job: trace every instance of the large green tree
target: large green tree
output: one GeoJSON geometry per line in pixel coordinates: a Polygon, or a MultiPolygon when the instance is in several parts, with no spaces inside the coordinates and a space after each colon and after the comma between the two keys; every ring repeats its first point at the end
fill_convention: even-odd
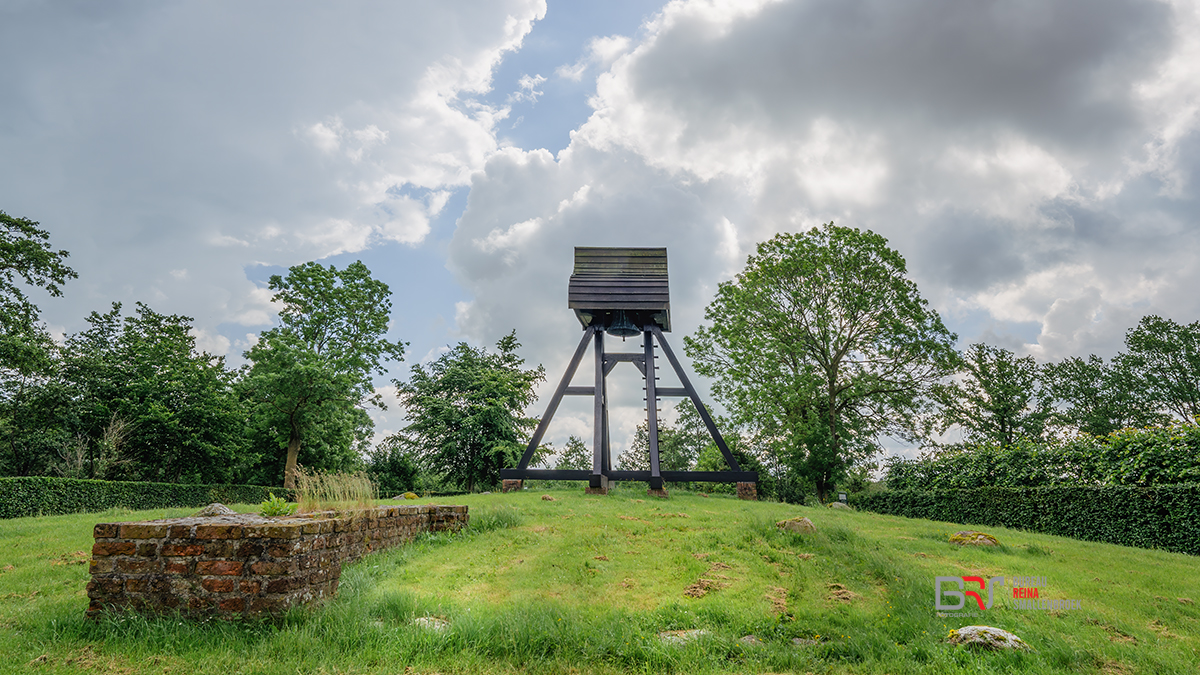
{"type": "Polygon", "coordinates": [[[372,425],[362,406],[383,404],[374,390],[373,376],[385,374],[387,361],[402,361],[405,343],[386,340],[391,312],[390,288],[383,282],[372,278],[369,269],[358,260],[341,270],[311,262],[289,268],[288,276],[273,275],[268,282],[275,302],[282,304],[279,327],[263,332],[258,343],[245,354],[252,363],[242,383],[253,410],[252,427],[264,442],[282,450],[284,486],[292,487],[302,447],[311,446],[307,464],[315,468],[335,468],[355,457],[355,448],[369,437],[372,425]]]}
{"type": "Polygon", "coordinates": [[[74,431],[75,446],[60,450],[59,473],[85,473],[86,477],[174,482],[224,482],[234,479],[234,469],[241,455],[245,413],[233,389],[233,375],[225,368],[223,358],[196,349],[190,317],[162,314],[139,302],[133,316],[121,316],[121,303],[114,303],[110,312],[89,314],[87,329],[67,337],[60,367],[61,386],[69,393],[69,403],[58,407],[58,419],[74,431]]]}
{"type": "Polygon", "coordinates": [[[38,309],[25,295],[21,284],[42,288],[53,297],[61,296],[61,286],[69,279],[78,277],[76,273],[63,262],[69,257],[68,251],[54,251],[49,243],[49,234],[38,227],[40,223],[25,218],[13,217],[0,210],[0,336],[25,332],[37,323],[38,309]]]}
{"type": "Polygon", "coordinates": [[[412,449],[428,470],[440,476],[447,483],[471,491],[498,485],[500,468],[514,465],[524,447],[523,443],[538,420],[524,416],[523,412],[535,399],[534,387],[544,379],[544,368],[522,369],[524,361],[515,353],[520,346],[514,331],[497,342],[495,352],[460,343],[428,365],[415,364],[408,382],[395,381],[399,396],[405,407],[409,425],[397,435],[397,441],[412,449]]]}
{"type": "Polygon", "coordinates": [[[930,387],[955,369],[954,337],[907,277],[905,261],[879,234],[828,224],[800,234],[783,233],[759,245],[742,272],[721,286],[705,314],[709,322],[684,342],[698,372],[713,379],[713,392],[739,423],[754,429],[759,440],[778,455],[781,462],[810,479],[822,499],[849,467],[876,452],[880,435],[916,436],[919,416],[930,387]]]}
{"type": "Polygon", "coordinates": [[[1157,411],[1168,412],[1187,422],[1195,422],[1200,413],[1200,321],[1185,325],[1157,316],[1151,315],[1142,318],[1138,325],[1127,332],[1125,340],[1127,352],[1117,356],[1117,366],[1129,373],[1134,386],[1143,393],[1157,411]]]}
{"type": "Polygon", "coordinates": [[[65,396],[57,379],[58,354],[56,345],[39,321],[39,310],[26,295],[26,287],[41,288],[53,297],[61,296],[61,286],[78,275],[64,263],[69,255],[67,251],[54,251],[49,242],[49,235],[36,221],[11,216],[0,210],[0,440],[0,475],[28,475],[46,472],[55,449],[70,443],[69,433],[65,431],[55,415],[65,396]]]}
{"type": "Polygon", "coordinates": [[[1147,427],[1166,423],[1171,416],[1156,411],[1149,395],[1127,367],[1123,367],[1120,358],[1107,363],[1100,356],[1090,355],[1086,358],[1068,357],[1059,362],[1043,365],[1043,377],[1048,393],[1058,406],[1051,417],[1058,427],[1102,437],[1120,429],[1147,427]]]}
{"type": "Polygon", "coordinates": [[[1032,356],[1018,357],[1009,350],[980,343],[969,345],[961,357],[962,377],[958,381],[935,385],[933,393],[941,408],[937,417],[941,434],[954,425],[962,429],[964,440],[970,443],[993,441],[1005,447],[1018,440],[1039,440],[1044,438],[1052,411],[1051,400],[1041,381],[1041,370],[1032,356]]]}

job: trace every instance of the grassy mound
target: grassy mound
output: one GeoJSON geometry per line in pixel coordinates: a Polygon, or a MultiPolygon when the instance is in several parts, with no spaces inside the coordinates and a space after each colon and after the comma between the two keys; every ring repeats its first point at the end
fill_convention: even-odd
{"type": "Polygon", "coordinates": [[[995,528],[1001,547],[959,547],[948,540],[962,526],[843,510],[817,509],[674,492],[669,500],[647,499],[640,491],[623,488],[606,497],[557,490],[549,501],[538,492],[467,496],[451,500],[471,506],[471,527],[461,535],[428,535],[411,545],[367,557],[344,571],[339,598],[319,608],[294,612],[280,621],[255,623],[197,622],[115,615],[93,625],[83,619],[91,525],[101,520],[184,516],[185,511],[17,519],[0,523],[0,539],[8,544],[0,565],[0,672],[255,673],[647,672],[664,673],[811,672],[895,673],[1014,672],[1051,673],[1105,672],[1192,673],[1200,648],[1200,608],[1179,583],[1196,577],[1200,559],[995,528]],[[934,607],[934,576],[1045,576],[1039,598],[1080,598],[1083,609],[1057,612],[1009,608],[1002,588],[992,608],[974,617],[939,617],[934,607]],[[950,630],[982,622],[1017,634],[1035,650],[1027,653],[977,653],[946,644],[950,630]],[[777,529],[775,522],[801,516],[811,518],[818,532],[802,535],[777,529]]]}

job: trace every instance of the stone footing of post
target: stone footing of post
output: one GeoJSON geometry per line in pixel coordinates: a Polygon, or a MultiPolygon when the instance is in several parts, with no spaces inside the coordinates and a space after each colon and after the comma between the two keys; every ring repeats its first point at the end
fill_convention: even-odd
{"type": "MultiPolygon", "coordinates": [[[[585,495],[608,495],[610,487],[610,482],[607,476],[603,475],[599,475],[599,486],[595,487],[592,487],[589,480],[589,485],[585,489],[585,495]]],[[[593,474],[592,478],[593,480],[597,477],[593,474]]]]}
{"type": "Polygon", "coordinates": [[[523,481],[520,479],[502,479],[502,492],[506,493],[514,491],[519,491],[523,489],[523,481]]]}
{"type": "Polygon", "coordinates": [[[738,482],[736,485],[738,499],[756,501],[757,499],[757,494],[756,483],[750,482],[738,482]]]}
{"type": "Polygon", "coordinates": [[[648,488],[646,493],[648,497],[655,497],[664,499],[668,498],[668,494],[667,489],[663,488],[658,489],[648,488]]]}

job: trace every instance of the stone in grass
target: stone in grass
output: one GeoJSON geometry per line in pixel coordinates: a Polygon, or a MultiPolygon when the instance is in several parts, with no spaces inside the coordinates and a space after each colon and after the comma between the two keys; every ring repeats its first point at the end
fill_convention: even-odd
{"type": "Polygon", "coordinates": [[[847,504],[840,501],[835,501],[828,504],[828,508],[834,509],[851,510],[855,510],[847,504]]]}
{"type": "Polygon", "coordinates": [[[445,632],[450,626],[449,622],[443,619],[435,617],[419,617],[413,620],[413,624],[418,627],[436,632],[445,632]]]}
{"type": "Polygon", "coordinates": [[[946,641],[951,645],[977,648],[989,650],[1031,650],[1028,644],[1015,635],[1002,629],[988,626],[978,625],[974,626],[968,626],[950,631],[946,641]]]}
{"type": "Polygon", "coordinates": [[[708,636],[709,632],[703,629],[692,629],[690,630],[681,630],[665,631],[658,633],[658,637],[665,643],[678,645],[687,643],[708,636]]]}
{"type": "Polygon", "coordinates": [[[547,495],[542,495],[541,498],[544,501],[548,501],[552,502],[557,500],[556,499],[550,495],[546,494],[547,495]]]}
{"type": "Polygon", "coordinates": [[[813,639],[799,638],[798,637],[791,640],[793,644],[798,647],[804,647],[815,646],[819,644],[819,641],[813,639]]]}
{"type": "Polygon", "coordinates": [[[235,511],[224,505],[219,503],[211,503],[203,509],[195,514],[196,517],[208,517],[219,516],[236,515],[235,511]]]}
{"type": "Polygon", "coordinates": [[[1000,544],[994,536],[986,533],[975,531],[961,531],[956,533],[949,538],[949,542],[962,546],[996,546],[1000,544]]]}
{"type": "Polygon", "coordinates": [[[776,523],[777,527],[786,531],[794,532],[803,534],[816,533],[815,525],[806,517],[798,517],[781,521],[776,523]]]}
{"type": "Polygon", "coordinates": [[[764,644],[762,640],[756,636],[751,634],[752,635],[746,635],[739,639],[739,642],[748,645],[754,646],[758,646],[764,644]]]}

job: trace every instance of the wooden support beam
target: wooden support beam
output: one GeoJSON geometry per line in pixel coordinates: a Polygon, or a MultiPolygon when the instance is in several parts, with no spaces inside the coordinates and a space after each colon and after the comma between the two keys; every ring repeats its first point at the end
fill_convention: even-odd
{"type": "Polygon", "coordinates": [[[737,472],[741,471],[740,466],[728,448],[706,409],[687,376],[685,371],[667,342],[659,326],[651,325],[650,327],[684,387],[694,404],[701,418],[727,462],[730,468],[737,472]]]}
{"type": "Polygon", "coordinates": [[[662,484],[659,457],[657,419],[656,375],[653,335],[648,326],[643,333],[643,340],[645,371],[645,382],[650,470],[651,475],[649,484],[650,490],[662,490],[662,484]]]}
{"type": "Polygon", "coordinates": [[[561,401],[563,396],[570,387],[568,386],[573,377],[586,350],[589,341],[596,332],[596,327],[589,327],[585,329],[580,342],[569,364],[536,429],[518,466],[522,470],[527,468],[547,429],[561,401]]]}

